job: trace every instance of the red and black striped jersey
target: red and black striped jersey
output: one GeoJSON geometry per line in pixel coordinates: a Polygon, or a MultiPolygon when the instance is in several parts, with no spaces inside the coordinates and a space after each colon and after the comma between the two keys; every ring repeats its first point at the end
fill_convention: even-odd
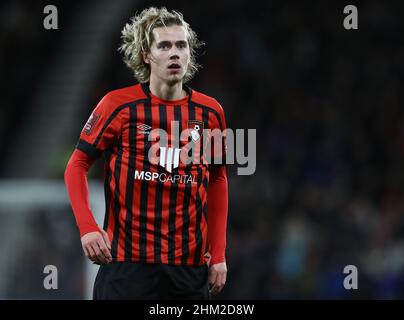
{"type": "MultiPolygon", "coordinates": [[[[212,98],[185,86],[188,95],[183,99],[172,101],[160,99],[151,93],[147,84],[139,84],[129,87],[111,91],[98,103],[82,131],[76,148],[95,158],[105,154],[105,184],[106,210],[104,226],[111,240],[111,253],[114,261],[125,261],[182,265],[203,265],[207,242],[207,195],[209,179],[209,165],[203,157],[208,148],[213,150],[212,145],[203,141],[213,138],[202,129],[219,129],[223,131],[226,127],[224,112],[219,103],[212,98]],[[191,146],[196,151],[196,156],[202,161],[185,162],[182,157],[189,154],[191,146]],[[155,129],[163,130],[168,133],[165,139],[158,135],[155,129]],[[148,155],[156,154],[155,161],[148,155]],[[183,136],[174,134],[184,132],[183,136]]],[[[223,147],[219,153],[213,156],[224,157],[225,152],[223,147]]]]}

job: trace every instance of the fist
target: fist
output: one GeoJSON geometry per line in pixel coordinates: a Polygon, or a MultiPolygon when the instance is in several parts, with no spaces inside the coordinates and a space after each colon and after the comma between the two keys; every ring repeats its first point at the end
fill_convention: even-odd
{"type": "Polygon", "coordinates": [[[99,264],[106,264],[112,262],[112,257],[110,252],[111,248],[110,241],[107,234],[103,229],[99,232],[92,232],[88,233],[81,237],[81,241],[83,250],[87,258],[99,264]]]}
{"type": "Polygon", "coordinates": [[[209,284],[211,288],[210,290],[213,295],[215,295],[219,293],[223,288],[226,282],[227,272],[227,267],[226,262],[221,262],[223,263],[212,264],[214,265],[209,265],[209,284]]]}

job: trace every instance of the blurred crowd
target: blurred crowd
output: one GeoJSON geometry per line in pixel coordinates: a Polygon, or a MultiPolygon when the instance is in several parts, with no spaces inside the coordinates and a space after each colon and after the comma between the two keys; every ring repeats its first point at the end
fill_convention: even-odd
{"type": "MultiPolygon", "coordinates": [[[[64,30],[52,31],[45,30],[43,26],[43,19],[47,16],[42,12],[49,3],[45,1],[12,0],[0,2],[0,69],[1,73],[0,82],[0,151],[2,155],[0,159],[0,176],[5,173],[1,171],[7,158],[7,154],[10,149],[6,146],[12,143],[17,131],[26,123],[26,119],[36,111],[30,106],[41,81],[49,68],[49,63],[56,54],[63,39],[59,34],[64,34],[64,30]]],[[[58,22],[67,24],[77,6],[77,2],[56,0],[51,3],[56,6],[60,12],[58,22]]]]}
{"type": "MultiPolygon", "coordinates": [[[[343,4],[316,1],[310,5],[298,2],[274,0],[262,1],[239,1],[213,3],[178,1],[170,7],[162,1],[154,1],[153,5],[178,9],[206,44],[198,56],[203,68],[189,85],[216,98],[223,104],[229,128],[251,128],[257,130],[257,170],[253,176],[237,176],[236,165],[228,166],[230,195],[228,233],[228,283],[219,298],[239,299],[404,298],[404,109],[399,107],[404,94],[400,87],[404,70],[404,46],[401,36],[403,25],[398,13],[402,7],[398,1],[386,3],[374,0],[359,4],[359,30],[343,29],[343,4]],[[349,264],[358,268],[358,290],[344,290],[344,268],[349,264]]],[[[26,0],[18,6],[1,3],[0,40],[9,46],[0,51],[0,69],[7,77],[1,77],[3,93],[0,97],[0,144],[2,152],[12,139],[12,131],[22,125],[20,107],[29,114],[29,100],[46,69],[46,61],[57,53],[58,33],[48,34],[28,27],[29,23],[39,23],[26,0]],[[11,10],[19,10],[24,17],[24,26],[8,18],[11,10]]],[[[88,93],[88,105],[83,106],[82,118],[77,122],[77,137],[71,137],[72,144],[65,147],[71,151],[82,127],[92,109],[107,91],[134,84],[130,70],[125,67],[118,52],[120,30],[134,13],[150,5],[150,1],[140,1],[116,29],[115,38],[111,39],[110,54],[101,76],[88,93]]],[[[93,177],[103,178],[100,164],[92,173],[93,177]]],[[[61,6],[73,11],[78,8],[65,2],[61,6]]],[[[62,179],[63,163],[59,174],[62,179]]]]}

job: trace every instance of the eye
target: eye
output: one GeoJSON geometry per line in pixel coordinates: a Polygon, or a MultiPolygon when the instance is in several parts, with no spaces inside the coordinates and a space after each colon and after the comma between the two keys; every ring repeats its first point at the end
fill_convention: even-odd
{"type": "Polygon", "coordinates": [[[170,44],[168,43],[161,43],[158,47],[161,49],[166,50],[170,48],[170,44]]]}

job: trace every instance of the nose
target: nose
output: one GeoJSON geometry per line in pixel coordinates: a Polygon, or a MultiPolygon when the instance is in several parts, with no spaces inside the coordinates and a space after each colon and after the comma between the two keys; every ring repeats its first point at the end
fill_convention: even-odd
{"type": "Polygon", "coordinates": [[[175,53],[174,53],[170,55],[169,58],[171,60],[179,59],[179,55],[175,53]]]}
{"type": "Polygon", "coordinates": [[[172,60],[178,59],[180,58],[178,54],[178,48],[176,46],[172,46],[169,53],[169,59],[172,60]]]}

